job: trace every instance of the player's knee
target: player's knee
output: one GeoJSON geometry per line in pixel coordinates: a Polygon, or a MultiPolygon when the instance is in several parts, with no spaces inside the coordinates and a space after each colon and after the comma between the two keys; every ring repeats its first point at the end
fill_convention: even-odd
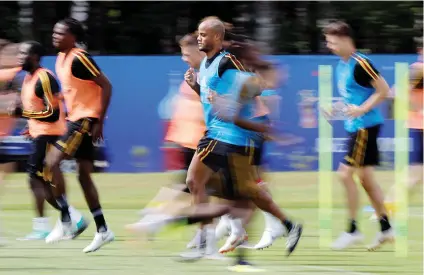
{"type": "Polygon", "coordinates": [[[190,191],[190,192],[194,193],[197,192],[197,188],[196,188],[194,179],[190,177],[187,177],[186,182],[187,187],[190,191]]]}
{"type": "Polygon", "coordinates": [[[352,176],[352,173],[349,168],[348,170],[346,167],[339,167],[338,172],[338,176],[341,182],[342,181],[344,183],[348,181],[352,176]]]}
{"type": "Polygon", "coordinates": [[[29,175],[29,182],[31,186],[31,187],[35,184],[36,184],[41,181],[43,181],[43,174],[38,170],[37,170],[35,166],[29,166],[27,170],[27,171],[29,175]]]}
{"type": "Polygon", "coordinates": [[[38,174],[40,173],[34,172],[30,172],[29,175],[29,184],[31,189],[34,192],[38,190],[43,189],[43,177],[38,174]]]}

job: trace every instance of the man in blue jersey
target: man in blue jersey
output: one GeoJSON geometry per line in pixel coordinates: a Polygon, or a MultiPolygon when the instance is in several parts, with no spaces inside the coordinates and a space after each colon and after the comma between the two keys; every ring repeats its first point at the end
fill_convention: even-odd
{"type": "Polygon", "coordinates": [[[384,205],[382,190],[375,181],[374,174],[374,167],[379,165],[379,152],[377,141],[381,127],[384,121],[383,117],[377,107],[387,96],[389,92],[389,86],[367,57],[357,52],[352,36],[350,25],[340,21],[328,24],[324,30],[328,48],[335,54],[341,57],[336,69],[337,83],[339,92],[344,99],[345,106],[344,111],[346,118],[344,124],[349,136],[347,144],[347,153],[338,170],[341,180],[346,188],[349,211],[349,227],[333,244],[333,249],[344,249],[363,240],[363,236],[359,231],[357,225],[357,214],[359,195],[352,175],[356,172],[375,209],[380,221],[381,229],[373,243],[368,248],[371,252],[383,244],[394,240],[394,233],[388,219],[387,212],[384,205]]]}
{"type": "MultiPolygon", "coordinates": [[[[226,121],[217,107],[222,96],[231,97],[235,101],[242,103],[238,106],[228,106],[231,108],[221,108],[228,114],[230,109],[234,112],[228,116],[237,117],[236,112],[243,113],[246,117],[252,114],[252,106],[253,98],[260,94],[260,89],[256,89],[258,80],[252,74],[244,72],[244,67],[234,56],[223,50],[222,46],[225,30],[223,23],[218,18],[207,18],[200,23],[198,30],[199,50],[206,52],[206,58],[202,61],[197,81],[192,69],[186,73],[185,78],[188,84],[200,95],[203,106],[207,130],[204,137],[199,143],[198,149],[188,170],[187,183],[193,195],[195,204],[200,204],[206,201],[205,185],[214,173],[221,171],[225,176],[225,184],[226,198],[239,202],[247,200],[252,201],[261,209],[270,213],[278,218],[287,229],[289,237],[287,244],[287,249],[289,254],[294,250],[301,236],[302,228],[301,224],[293,223],[285,216],[267,193],[259,188],[254,179],[254,169],[251,163],[249,153],[253,152],[250,141],[252,133],[235,125],[234,121],[226,121]]],[[[245,231],[241,230],[233,235],[219,251],[223,253],[231,251],[245,240],[245,231]]],[[[208,211],[209,217],[216,217],[226,213],[215,205],[216,213],[212,214],[212,210],[208,211]]],[[[266,131],[269,127],[255,123],[255,131],[266,131]]],[[[208,244],[209,229],[207,224],[206,228],[206,240],[208,244]]]]}

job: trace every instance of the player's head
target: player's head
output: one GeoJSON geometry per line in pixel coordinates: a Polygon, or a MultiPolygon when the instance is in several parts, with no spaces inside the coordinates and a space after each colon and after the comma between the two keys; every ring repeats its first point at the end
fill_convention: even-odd
{"type": "Polygon", "coordinates": [[[33,41],[28,41],[21,43],[21,44],[19,48],[18,59],[19,66],[20,65],[24,71],[31,71],[36,68],[39,67],[41,58],[45,55],[45,51],[43,47],[39,42],[33,41]]]}
{"type": "Polygon", "coordinates": [[[323,32],[325,36],[328,48],[335,54],[341,56],[350,55],[351,51],[354,46],[353,41],[353,36],[351,28],[348,24],[342,21],[336,21],[329,24],[324,28],[323,32]]]}
{"type": "Polygon", "coordinates": [[[55,24],[53,31],[53,37],[52,35],[53,43],[54,47],[60,51],[65,51],[75,47],[76,43],[84,43],[85,39],[85,31],[82,23],[75,19],[71,18],[68,18],[61,20],[55,24]]]}
{"type": "Polygon", "coordinates": [[[200,67],[200,64],[205,55],[204,52],[200,52],[197,40],[197,34],[195,33],[191,33],[193,34],[188,34],[184,36],[178,41],[181,49],[182,56],[182,60],[186,63],[191,67],[197,69],[200,67]]]}
{"type": "Polygon", "coordinates": [[[215,17],[207,17],[202,20],[198,27],[198,36],[197,38],[199,50],[207,53],[214,50],[221,50],[225,34],[225,26],[223,22],[219,18],[215,17]]]}

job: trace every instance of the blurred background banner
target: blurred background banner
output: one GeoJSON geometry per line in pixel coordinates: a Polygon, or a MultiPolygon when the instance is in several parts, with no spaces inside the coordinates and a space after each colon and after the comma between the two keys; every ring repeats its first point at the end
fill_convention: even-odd
{"type": "MultiPolygon", "coordinates": [[[[105,130],[105,143],[98,147],[98,170],[106,170],[112,172],[157,172],[172,169],[178,169],[178,165],[172,163],[172,158],[178,158],[173,145],[163,141],[173,109],[173,104],[187,67],[178,56],[96,56],[95,60],[113,83],[114,94],[111,103],[105,130]]],[[[271,142],[267,148],[267,162],[271,171],[313,171],[317,169],[318,157],[315,146],[318,138],[316,101],[313,100],[318,96],[318,65],[336,65],[337,57],[323,55],[321,56],[272,56],[273,61],[283,64],[288,75],[286,82],[277,92],[282,96],[281,113],[282,125],[279,130],[284,135],[290,136],[293,141],[292,145],[284,146],[271,142]]],[[[380,142],[384,168],[390,168],[393,164],[393,140],[394,128],[390,110],[390,101],[380,106],[387,119],[382,131],[380,142]]],[[[391,87],[394,83],[394,62],[414,63],[416,56],[412,55],[369,55],[391,87]]],[[[345,134],[342,121],[335,121],[334,126],[333,148],[335,169],[343,156],[345,134]]],[[[11,145],[10,154],[20,153],[30,149],[28,142],[17,136],[6,139],[5,143],[11,145]]],[[[54,71],[55,57],[45,57],[44,66],[54,71]]],[[[333,90],[335,98],[339,97],[334,81],[333,90]]],[[[21,130],[17,129],[14,134],[18,135],[21,130]]]]}

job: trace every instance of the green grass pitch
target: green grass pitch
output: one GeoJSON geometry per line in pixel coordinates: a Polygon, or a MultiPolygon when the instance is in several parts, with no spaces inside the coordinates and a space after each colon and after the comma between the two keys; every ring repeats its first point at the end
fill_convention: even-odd
{"type": "MultiPolygon", "coordinates": [[[[39,241],[31,242],[21,242],[15,240],[30,231],[34,212],[25,174],[15,174],[9,177],[7,183],[2,189],[0,200],[1,207],[0,218],[2,233],[8,240],[7,246],[0,247],[0,274],[14,275],[29,274],[55,275],[82,274],[86,275],[149,274],[175,275],[180,274],[217,274],[230,273],[226,270],[227,262],[204,260],[194,263],[182,263],[174,261],[179,252],[183,251],[196,227],[182,228],[175,231],[160,234],[155,242],[148,242],[133,235],[125,230],[124,225],[138,220],[137,211],[149,201],[160,187],[172,181],[172,174],[96,174],[95,178],[101,197],[102,204],[109,226],[116,234],[116,241],[92,254],[85,254],[81,251],[91,241],[95,228],[93,221],[89,229],[76,240],[49,245],[39,241]]],[[[423,266],[422,189],[420,188],[411,199],[409,207],[408,258],[395,257],[394,245],[388,245],[376,252],[366,252],[365,244],[346,251],[336,252],[326,248],[319,248],[318,193],[318,173],[310,172],[297,172],[295,173],[269,173],[269,181],[275,199],[292,216],[303,221],[305,225],[304,236],[294,254],[289,257],[285,256],[284,239],[279,240],[269,249],[262,251],[251,251],[248,255],[253,263],[266,270],[266,274],[332,274],[341,273],[349,275],[384,274],[423,274],[423,266]]],[[[344,204],[344,193],[334,173],[333,204],[333,238],[345,228],[346,224],[344,204]]],[[[67,175],[70,202],[92,219],[74,175],[67,175]]],[[[362,213],[359,226],[366,236],[369,243],[378,230],[379,225],[368,220],[369,213],[362,213]]],[[[249,235],[250,242],[259,240],[263,227],[263,219],[261,215],[257,215],[249,235]]],[[[377,179],[386,191],[394,181],[393,172],[377,172],[377,179]]],[[[53,210],[49,210],[52,225],[58,215],[53,210]]],[[[361,204],[367,206],[368,200],[362,191],[361,204]]]]}

